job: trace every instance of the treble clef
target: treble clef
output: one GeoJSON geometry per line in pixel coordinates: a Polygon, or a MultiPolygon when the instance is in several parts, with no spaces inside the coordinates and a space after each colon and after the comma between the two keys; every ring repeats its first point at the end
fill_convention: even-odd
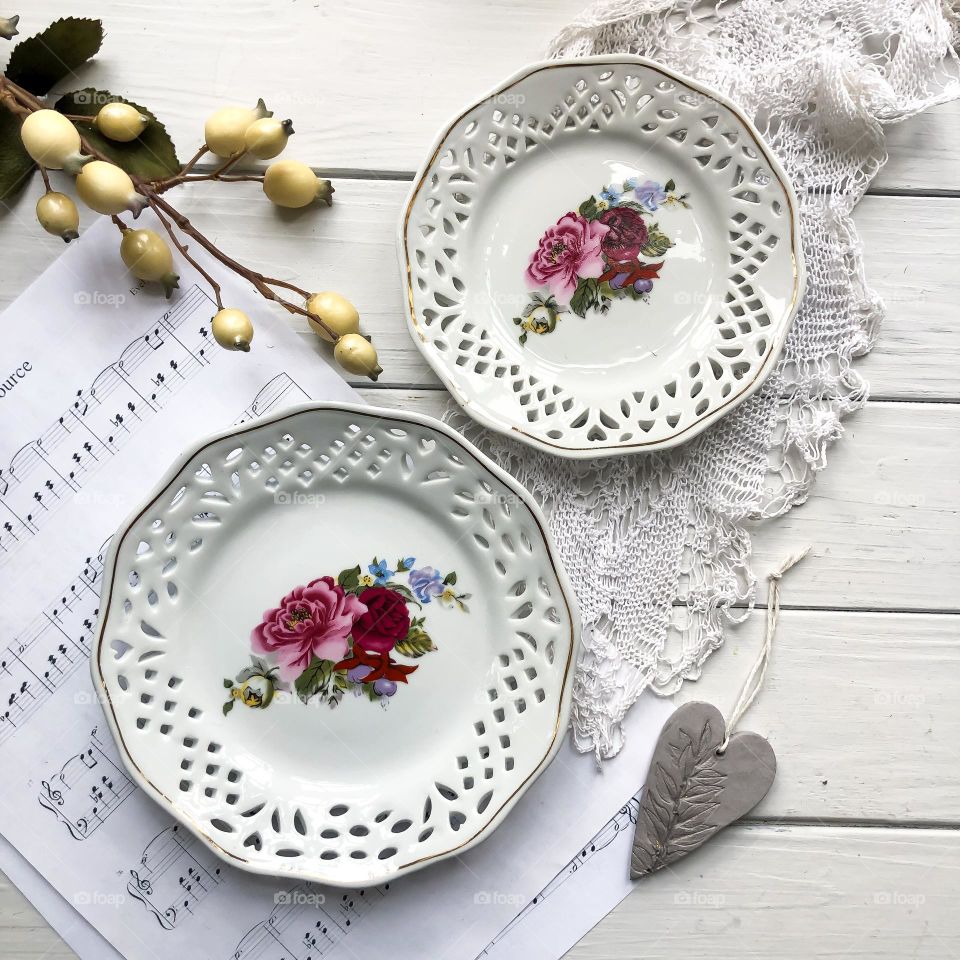
{"type": "Polygon", "coordinates": [[[46,792],[49,799],[61,807],[64,804],[63,795],[61,791],[57,789],[53,789],[46,780],[41,781],[41,785],[46,792]]]}
{"type": "Polygon", "coordinates": [[[138,890],[143,892],[148,895],[152,895],[152,885],[149,879],[141,879],[136,870],[131,870],[130,874],[138,890]]]}

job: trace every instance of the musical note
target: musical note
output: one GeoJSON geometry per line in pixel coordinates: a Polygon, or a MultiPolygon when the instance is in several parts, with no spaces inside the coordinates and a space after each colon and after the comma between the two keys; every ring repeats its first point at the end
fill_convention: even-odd
{"type": "Polygon", "coordinates": [[[131,436],[154,416],[174,393],[211,362],[206,349],[208,338],[197,321],[208,316],[212,300],[195,284],[181,295],[177,304],[124,347],[117,359],[100,370],[88,386],[73,390],[70,404],[45,430],[19,448],[5,468],[0,469],[0,564],[4,563],[50,519],[51,515],[123,446],[131,436]],[[150,370],[167,371],[150,374],[150,370]]]}
{"type": "Polygon", "coordinates": [[[194,914],[194,909],[224,878],[219,860],[187,831],[177,824],[166,828],[154,837],[146,846],[137,867],[131,869],[127,889],[130,894],[147,908],[163,930],[170,930],[194,914]]]}
{"type": "Polygon", "coordinates": [[[58,773],[49,779],[42,780],[37,800],[42,807],[52,812],[74,840],[83,841],[94,833],[136,788],[120,767],[105,750],[96,727],[91,731],[89,741],[81,751],[71,756],[61,767],[58,773]]]}
{"type": "Polygon", "coordinates": [[[346,894],[328,895],[312,884],[304,883],[276,895],[276,906],[269,916],[254,926],[241,938],[231,956],[235,960],[318,960],[337,944],[371,907],[389,892],[389,884],[376,888],[352,891],[346,894]]]}
{"type": "Polygon", "coordinates": [[[613,843],[624,829],[632,831],[636,824],[640,805],[639,797],[635,796],[628,801],[591,839],[548,883],[494,939],[479,956],[485,957],[492,947],[504,937],[534,909],[580,870],[590,858],[613,843]]]}

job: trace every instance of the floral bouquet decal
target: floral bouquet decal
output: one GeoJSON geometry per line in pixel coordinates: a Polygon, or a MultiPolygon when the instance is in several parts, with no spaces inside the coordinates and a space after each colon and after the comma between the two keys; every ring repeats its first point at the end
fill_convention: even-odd
{"type": "Polygon", "coordinates": [[[374,701],[387,701],[419,666],[394,659],[394,654],[411,661],[437,649],[424,626],[423,608],[433,601],[467,612],[468,594],[456,592],[457,573],[444,574],[430,565],[416,568],[414,557],[400,558],[391,570],[386,561],[375,558],[363,574],[359,565],[343,570],[335,579],[326,575],[288,592],[276,607],[266,611],[251,635],[251,645],[256,657],[232,679],[223,679],[231,697],[222,708],[226,716],[237,702],[252,708],[264,709],[272,702],[275,691],[293,689],[304,704],[316,697],[335,708],[348,690],[374,701]],[[394,578],[406,574],[406,583],[394,578]]]}
{"type": "Polygon", "coordinates": [[[671,206],[689,207],[686,194],[678,195],[673,179],[662,185],[650,180],[640,183],[633,177],[620,185],[610,184],[598,195],[587,198],[575,212],[567,212],[543,234],[525,272],[528,285],[535,291],[522,316],[513,318],[520,331],[519,340],[523,345],[530,333],[541,335],[554,331],[559,315],[569,310],[582,318],[592,309],[606,314],[613,299],[626,297],[646,301],[663,265],[662,257],[673,244],[652,218],[659,208],[671,206]]]}

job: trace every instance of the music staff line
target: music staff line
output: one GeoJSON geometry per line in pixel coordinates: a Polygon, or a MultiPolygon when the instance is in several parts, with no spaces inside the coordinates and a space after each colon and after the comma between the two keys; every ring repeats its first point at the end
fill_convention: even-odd
{"type": "Polygon", "coordinates": [[[38,801],[41,806],[53,813],[74,840],[83,841],[95,832],[136,788],[134,784],[118,764],[107,752],[94,727],[84,748],[65,762],[55,776],[41,782],[38,801]]]}
{"type": "Polygon", "coordinates": [[[167,401],[196,374],[210,365],[215,352],[208,350],[210,333],[206,323],[210,297],[194,284],[151,327],[125,347],[118,358],[100,371],[86,388],[77,389],[74,401],[41,435],[23,444],[0,471],[0,563],[8,561],[19,545],[33,537],[62,503],[79,493],[88,477],[116,454],[133,432],[161,410],[167,401]],[[196,332],[184,333],[191,323],[197,323],[196,332]]]}

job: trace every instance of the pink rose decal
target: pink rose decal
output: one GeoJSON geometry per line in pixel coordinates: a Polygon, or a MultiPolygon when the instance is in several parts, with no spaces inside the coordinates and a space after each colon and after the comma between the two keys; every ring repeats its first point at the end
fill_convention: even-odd
{"type": "Polygon", "coordinates": [[[692,209],[688,193],[679,192],[672,177],[662,185],[650,179],[640,183],[635,176],[618,183],[610,183],[597,193],[589,196],[544,233],[525,270],[525,279],[531,290],[527,305],[512,319],[521,347],[531,338],[555,333],[567,313],[585,320],[591,312],[607,317],[615,300],[648,303],[668,252],[675,244],[667,232],[684,212],[692,209]]]}
{"type": "Polygon", "coordinates": [[[310,582],[306,587],[298,586],[282,599],[279,606],[264,613],[262,622],[251,632],[252,649],[259,654],[275,654],[280,678],[284,680],[293,680],[303,672],[315,657],[324,660],[339,661],[347,654],[349,647],[348,638],[356,620],[368,610],[354,593],[347,593],[328,576],[310,582]]]}
{"type": "Polygon", "coordinates": [[[605,268],[600,244],[608,230],[608,226],[595,220],[589,221],[577,213],[569,212],[545,232],[530,260],[526,273],[528,283],[534,288],[546,286],[557,302],[563,305],[568,305],[581,278],[598,278],[605,268]]]}

